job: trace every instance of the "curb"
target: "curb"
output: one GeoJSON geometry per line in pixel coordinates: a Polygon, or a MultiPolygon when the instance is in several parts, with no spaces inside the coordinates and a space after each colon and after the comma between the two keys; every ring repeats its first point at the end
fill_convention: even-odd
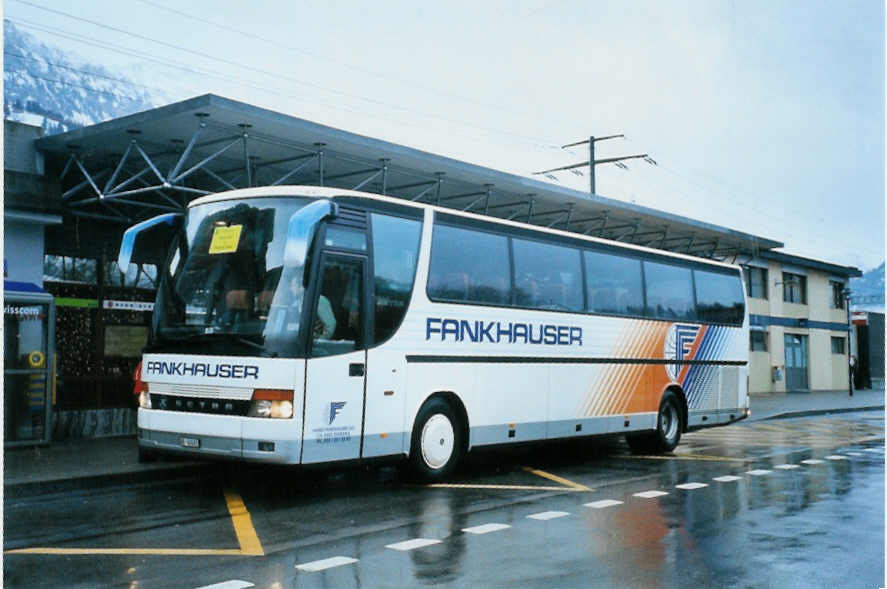
{"type": "Polygon", "coordinates": [[[886,405],[881,405],[850,407],[831,408],[827,409],[811,410],[788,412],[780,413],[760,418],[752,421],[763,421],[775,419],[781,419],[819,415],[828,414],[849,413],[854,412],[876,410],[884,410],[886,405]]]}
{"type": "Polygon", "coordinates": [[[172,464],[168,467],[124,472],[110,473],[63,479],[21,482],[9,484],[4,483],[3,493],[5,498],[16,499],[72,491],[88,490],[108,485],[136,484],[154,481],[168,481],[178,479],[192,479],[196,477],[210,476],[218,471],[219,463],[196,464],[192,463],[176,465],[172,464]]]}
{"type": "MultiPolygon", "coordinates": [[[[3,493],[6,498],[17,499],[63,492],[87,490],[108,485],[138,484],[154,481],[169,481],[179,479],[186,480],[201,477],[219,475],[221,462],[210,461],[203,463],[172,463],[165,467],[125,472],[110,473],[63,479],[21,482],[8,484],[4,482],[3,493]]],[[[885,404],[867,406],[834,408],[785,412],[749,420],[749,422],[783,419],[818,415],[877,410],[884,410],[885,404]]]]}

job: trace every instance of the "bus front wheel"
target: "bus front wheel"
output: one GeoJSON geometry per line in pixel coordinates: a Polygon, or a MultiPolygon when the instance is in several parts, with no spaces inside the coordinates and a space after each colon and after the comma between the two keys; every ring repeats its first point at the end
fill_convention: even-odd
{"type": "Polygon", "coordinates": [[[409,462],[411,472],[415,478],[421,481],[433,483],[446,480],[454,473],[463,454],[464,442],[463,428],[457,414],[449,403],[441,398],[433,398],[424,404],[418,413],[412,435],[409,462]]]}
{"type": "Polygon", "coordinates": [[[670,452],[679,444],[683,427],[681,406],[676,394],[669,390],[663,395],[658,413],[656,430],[649,432],[626,434],[626,441],[633,451],[661,452],[670,452]]]}

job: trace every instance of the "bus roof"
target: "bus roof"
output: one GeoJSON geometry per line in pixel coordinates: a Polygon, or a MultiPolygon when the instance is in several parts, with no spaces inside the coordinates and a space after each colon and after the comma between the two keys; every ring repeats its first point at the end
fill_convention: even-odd
{"type": "Polygon", "coordinates": [[[236,200],[252,198],[285,197],[304,197],[319,198],[352,197],[378,201],[424,210],[431,210],[449,215],[478,220],[488,224],[519,228],[536,233],[560,236],[591,243],[599,243],[622,249],[653,254],[657,256],[669,257],[722,267],[737,268],[737,265],[699,257],[585,235],[572,232],[483,215],[455,210],[430,204],[410,202],[399,198],[364,192],[330,187],[304,186],[293,185],[240,189],[217,193],[198,198],[189,203],[188,208],[228,200],[236,200]]]}

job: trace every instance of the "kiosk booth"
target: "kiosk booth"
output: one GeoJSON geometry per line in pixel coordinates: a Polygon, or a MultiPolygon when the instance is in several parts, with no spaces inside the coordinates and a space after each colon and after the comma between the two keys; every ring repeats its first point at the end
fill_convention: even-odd
{"type": "Polygon", "coordinates": [[[4,446],[44,445],[49,443],[52,433],[52,411],[55,380],[54,376],[55,354],[55,298],[34,284],[5,280],[4,287],[4,446]]]}

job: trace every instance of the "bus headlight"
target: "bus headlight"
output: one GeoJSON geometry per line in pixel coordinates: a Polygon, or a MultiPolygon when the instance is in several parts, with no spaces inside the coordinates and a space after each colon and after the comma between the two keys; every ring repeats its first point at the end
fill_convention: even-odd
{"type": "Polygon", "coordinates": [[[288,419],[293,417],[293,406],[292,402],[284,400],[285,401],[272,401],[271,412],[271,418],[279,418],[288,419]]]}
{"type": "Polygon", "coordinates": [[[139,407],[145,409],[151,409],[152,407],[149,393],[147,391],[143,391],[139,393],[139,407]]]}
{"type": "Polygon", "coordinates": [[[250,417],[273,418],[288,419],[292,418],[294,413],[293,398],[294,391],[288,390],[256,389],[253,394],[252,401],[248,414],[250,417]]]}

